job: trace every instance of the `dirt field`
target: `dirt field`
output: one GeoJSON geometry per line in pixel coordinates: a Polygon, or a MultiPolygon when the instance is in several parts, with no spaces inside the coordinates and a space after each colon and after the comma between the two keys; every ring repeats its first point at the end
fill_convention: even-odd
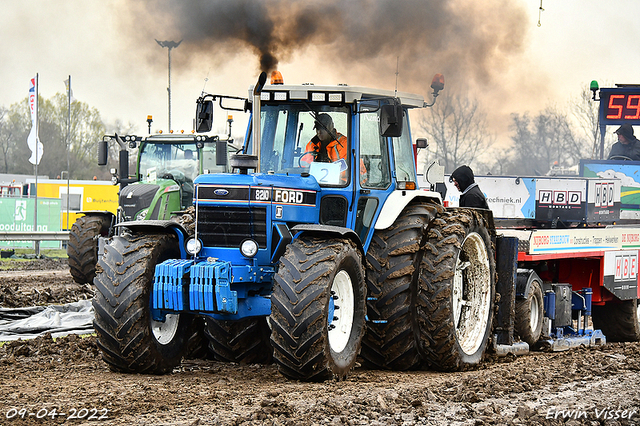
{"type": "MultiPolygon", "coordinates": [[[[406,425],[582,425],[640,425],[640,343],[612,344],[596,349],[583,348],[561,353],[536,353],[520,357],[494,359],[477,370],[458,373],[372,371],[360,367],[344,382],[304,383],[290,381],[281,376],[273,365],[235,365],[206,360],[187,360],[171,374],[163,376],[113,374],[101,359],[93,337],[81,338],[71,336],[53,341],[48,337],[8,343],[0,348],[0,425],[94,424],[113,425],[406,425]]],[[[91,297],[91,288],[75,285],[66,269],[66,262],[38,260],[17,266],[19,271],[0,272],[0,307],[13,307],[67,302],[91,297]]]]}

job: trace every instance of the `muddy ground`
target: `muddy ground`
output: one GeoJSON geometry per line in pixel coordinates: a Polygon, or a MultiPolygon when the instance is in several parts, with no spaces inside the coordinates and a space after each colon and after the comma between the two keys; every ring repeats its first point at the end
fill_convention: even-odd
{"type": "MultiPolygon", "coordinates": [[[[48,337],[8,343],[0,347],[0,425],[96,424],[111,425],[404,425],[424,424],[431,425],[621,425],[640,424],[640,343],[611,344],[598,348],[583,348],[557,353],[535,353],[524,356],[493,359],[476,370],[457,373],[375,371],[358,367],[348,380],[342,382],[306,383],[290,381],[281,376],[274,365],[236,365],[207,360],[187,360],[171,374],[163,376],[113,374],[101,359],[93,337],[82,338],[70,336],[54,341],[48,337]]],[[[63,260],[36,260],[16,265],[16,271],[0,272],[0,307],[12,307],[66,302],[91,297],[91,288],[74,284],[63,260]]]]}

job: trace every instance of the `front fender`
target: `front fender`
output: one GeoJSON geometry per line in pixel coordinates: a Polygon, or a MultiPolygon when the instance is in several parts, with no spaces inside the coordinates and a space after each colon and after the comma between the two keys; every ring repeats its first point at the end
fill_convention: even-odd
{"type": "Polygon", "coordinates": [[[146,233],[173,232],[178,238],[180,252],[183,259],[187,257],[187,254],[185,248],[185,241],[190,237],[187,231],[180,223],[170,220],[143,220],[139,221],[122,222],[114,226],[116,227],[128,229],[134,232],[146,233]]]}
{"type": "Polygon", "coordinates": [[[292,233],[296,239],[299,235],[311,235],[320,236],[324,238],[328,236],[338,236],[349,239],[355,242],[363,256],[365,255],[362,242],[356,232],[348,228],[336,226],[317,224],[300,224],[291,228],[292,233]]]}

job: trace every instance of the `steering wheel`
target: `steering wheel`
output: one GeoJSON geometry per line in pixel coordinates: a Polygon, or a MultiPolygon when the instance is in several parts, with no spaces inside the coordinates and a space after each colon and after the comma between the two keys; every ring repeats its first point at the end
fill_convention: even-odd
{"type": "Polygon", "coordinates": [[[303,167],[301,168],[308,167],[310,166],[306,165],[308,166],[304,166],[301,164],[302,160],[303,157],[308,154],[313,154],[315,160],[316,152],[314,151],[307,151],[301,155],[298,159],[298,167],[303,167]]]}
{"type": "Polygon", "coordinates": [[[629,157],[622,155],[615,155],[609,157],[608,160],[618,160],[631,161],[635,161],[629,157]]]}

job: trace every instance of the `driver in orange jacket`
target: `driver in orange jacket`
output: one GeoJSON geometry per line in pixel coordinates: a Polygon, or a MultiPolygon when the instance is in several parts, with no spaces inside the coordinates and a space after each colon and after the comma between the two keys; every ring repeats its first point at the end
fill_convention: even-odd
{"type": "MultiPolygon", "coordinates": [[[[325,113],[322,113],[317,116],[314,128],[316,131],[316,136],[309,141],[306,147],[305,153],[300,160],[309,164],[313,162],[335,162],[341,159],[345,160],[348,167],[349,163],[347,158],[348,150],[348,142],[346,136],[336,131],[331,116],[325,113]]],[[[361,160],[361,181],[366,171],[364,165],[361,160]]],[[[341,172],[341,180],[345,183],[347,179],[346,172],[341,172]]]]}

